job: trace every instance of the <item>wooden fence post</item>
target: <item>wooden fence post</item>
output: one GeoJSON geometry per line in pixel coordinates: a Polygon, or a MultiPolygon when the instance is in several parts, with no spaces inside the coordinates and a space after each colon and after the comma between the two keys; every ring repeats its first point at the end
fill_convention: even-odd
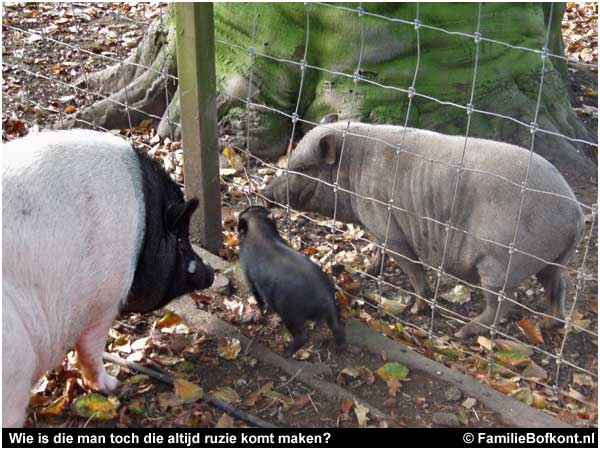
{"type": "Polygon", "coordinates": [[[184,3],[176,2],[174,6],[177,32],[177,65],[178,69],[184,163],[185,193],[187,198],[198,197],[200,201],[199,209],[193,217],[190,228],[191,237],[200,240],[202,247],[215,254],[222,245],[217,120],[213,3],[184,3]]]}

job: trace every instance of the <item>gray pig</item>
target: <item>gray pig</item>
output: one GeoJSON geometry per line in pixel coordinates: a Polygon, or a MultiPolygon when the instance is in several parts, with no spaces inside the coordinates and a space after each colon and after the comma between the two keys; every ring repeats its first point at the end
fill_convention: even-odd
{"type": "Polygon", "coordinates": [[[188,236],[189,220],[199,204],[197,198],[185,202],[179,188],[156,162],[137,152],[124,140],[107,133],[84,130],[73,130],[34,134],[3,145],[2,190],[2,337],[3,427],[21,426],[24,420],[31,386],[45,371],[58,365],[67,349],[76,347],[83,380],[92,389],[110,393],[117,385],[117,379],[107,374],[102,359],[107,333],[119,311],[147,312],[163,306],[175,297],[194,290],[209,287],[213,281],[213,271],[193,252],[188,236]]]}
{"type": "MultiPolygon", "coordinates": [[[[450,230],[443,270],[470,283],[475,283],[497,293],[503,287],[521,199],[521,184],[525,178],[530,152],[522,147],[483,139],[468,138],[464,161],[465,170],[461,172],[451,225],[466,232],[450,230]],[[500,242],[501,246],[488,241],[500,242]]],[[[407,128],[399,160],[393,204],[388,237],[388,249],[403,256],[390,254],[408,277],[417,295],[426,299],[431,298],[431,288],[419,260],[436,269],[441,265],[446,232],[443,224],[448,221],[457,177],[457,169],[446,164],[460,164],[465,142],[465,136],[450,136],[430,131],[407,128]]],[[[343,191],[343,189],[387,203],[391,199],[397,149],[382,142],[399,146],[402,142],[405,127],[350,123],[342,154],[343,133],[348,122],[337,122],[337,116],[329,115],[316,127],[306,134],[289,157],[289,169],[334,184],[339,174],[337,218],[343,221],[361,224],[381,242],[385,240],[388,206],[343,191]]],[[[515,248],[549,262],[565,265],[573,254],[584,231],[584,215],[567,183],[555,167],[537,154],[533,153],[527,187],[555,195],[526,191],[515,248]]],[[[519,283],[535,274],[543,286],[549,303],[548,314],[563,319],[566,284],[561,268],[514,251],[504,293],[511,298],[519,283]]],[[[333,217],[334,209],[333,187],[297,174],[289,174],[289,199],[292,207],[333,217]]],[[[497,295],[485,291],[486,307],[482,313],[455,334],[460,338],[486,332],[494,320],[498,303],[497,295]]],[[[264,194],[268,199],[286,204],[286,176],[281,176],[265,188],[264,194]]],[[[501,304],[498,320],[503,319],[514,304],[506,299],[501,304]]],[[[560,321],[544,318],[543,326],[548,329],[560,325],[560,321]]],[[[423,307],[422,301],[416,300],[420,311],[423,307]]]]}

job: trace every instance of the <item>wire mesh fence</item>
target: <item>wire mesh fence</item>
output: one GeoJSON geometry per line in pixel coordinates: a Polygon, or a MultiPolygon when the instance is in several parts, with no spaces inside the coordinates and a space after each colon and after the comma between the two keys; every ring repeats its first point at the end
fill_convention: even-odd
{"type": "MultiPolygon", "coordinates": [[[[219,96],[232,98],[245,108],[245,145],[231,145],[244,159],[243,175],[222,173],[221,181],[227,188],[223,203],[235,211],[260,200],[269,201],[260,190],[275,173],[287,178],[287,202],[273,202],[284,210],[282,227],[287,238],[334,274],[340,270],[363,287],[350,290],[337,273],[336,279],[342,302],[351,302],[353,313],[388,335],[514,396],[529,389],[528,403],[537,390],[557,405],[579,404],[594,409],[594,403],[579,391],[573,375],[588,377],[597,387],[597,362],[585,352],[597,352],[597,319],[584,319],[584,300],[595,299],[597,287],[597,204],[532,187],[529,180],[536,137],[549,135],[597,149],[597,142],[542,127],[538,121],[548,61],[557,60],[597,70],[597,64],[573,60],[549,51],[550,22],[547,25],[543,48],[529,48],[497,40],[482,32],[485,4],[478,4],[474,33],[443,29],[421,20],[419,3],[414,18],[391,17],[369,11],[369,4],[352,6],[322,3],[304,3],[304,47],[297,61],[258,49],[257,32],[261,26],[259,10],[269,6],[254,4],[249,42],[235,42],[228,36],[216,36],[217,54],[230,52],[245,55],[248,62],[247,89],[243,95],[220,91],[219,96]],[[475,102],[482,43],[504,47],[507,51],[533,53],[540,58],[541,68],[533,117],[514,117],[478,108],[475,102]],[[528,194],[553,197],[577,204],[586,214],[586,230],[574,258],[567,264],[547,260],[520,247],[517,242],[528,194]],[[500,242],[459,227],[454,219],[461,177],[473,173],[515,187],[519,193],[513,200],[518,211],[510,242],[500,242]],[[422,72],[422,29],[469,40],[474,44],[472,77],[464,82],[468,85],[468,102],[464,105],[417,90],[417,82],[422,72]],[[524,178],[518,182],[500,174],[467,166],[465,160],[472,137],[471,119],[477,114],[508,121],[528,130],[531,136],[524,178]],[[411,84],[401,87],[373,80],[364,74],[363,55],[367,40],[365,18],[412,28],[416,45],[411,84]],[[464,143],[458,164],[425,156],[405,143],[415,98],[463,111],[464,117],[464,143]],[[403,157],[415,158],[456,173],[448,190],[452,193],[447,216],[442,220],[395,204],[399,168],[403,157]],[[349,157],[348,139],[361,138],[379,144],[392,153],[391,197],[383,199],[349,189],[340,182],[342,160],[349,157]],[[322,10],[339,14],[339,20],[356,20],[358,33],[346,37],[357,49],[356,66],[353,73],[316,65],[309,60],[311,21],[322,10]],[[457,235],[503,250],[508,256],[502,285],[496,290],[451,274],[446,264],[449,241],[457,235]],[[352,126],[361,89],[366,85],[407,95],[400,136],[393,142],[360,133],[352,126]],[[328,127],[343,138],[335,177],[331,183],[286,166],[297,140],[299,125],[328,127]],[[316,72],[351,80],[353,89],[341,128],[303,118],[302,101],[305,78],[316,72]],[[545,309],[543,295],[534,279],[527,279],[514,295],[507,291],[514,255],[521,255],[565,271],[571,283],[565,317],[555,315],[545,309]],[[395,250],[391,228],[394,214],[403,214],[442,231],[440,263],[433,265],[395,250]],[[292,110],[285,111],[273,104],[257,101],[254,67],[261,58],[298,71],[298,94],[292,110]],[[258,156],[253,148],[253,111],[266,111],[285,117],[292,124],[286,159],[276,163],[258,156]],[[332,218],[291,208],[289,176],[299,176],[332,190],[334,201],[332,218]],[[339,221],[338,205],[342,194],[387,210],[384,238],[376,239],[366,230],[339,221]],[[470,314],[484,305],[479,299],[485,294],[498,298],[494,318],[474,344],[450,337],[457,327],[474,319],[470,314]],[[535,321],[547,319],[557,321],[561,330],[537,343],[512,320],[500,323],[505,302],[515,307],[517,315],[535,321]],[[398,268],[398,260],[421,266],[433,283],[432,296],[416,294],[398,268]],[[375,250],[392,257],[396,264],[383,258],[374,272],[366,269],[364,259],[375,250]],[[455,303],[448,294],[458,286],[466,289],[471,302],[455,303]],[[430,308],[427,315],[411,314],[409,306],[416,297],[430,308]],[[391,304],[402,310],[385,307],[391,304]]],[[[46,4],[30,4],[17,12],[4,10],[3,45],[16,39],[28,45],[3,59],[3,137],[13,137],[32,128],[70,121],[78,107],[106,101],[125,112],[126,122],[107,130],[122,134],[162,159],[178,183],[183,183],[182,152],[173,130],[180,125],[171,115],[177,77],[170,71],[166,53],[159,66],[128,57],[145,33],[151,33],[149,22],[158,20],[161,30],[168,19],[168,4],[137,4],[133,7],[74,3],[53,7],[58,13],[51,26],[34,20],[46,4]],[[124,77],[127,71],[153,72],[158,93],[167,107],[164,113],[139,106],[124,77]],[[120,99],[94,85],[92,73],[113,66],[115,76],[124,80],[115,84],[123,91],[120,99]],[[160,121],[169,123],[169,137],[163,140],[151,128],[160,121]],[[107,38],[101,46],[84,38],[93,29],[107,38]],[[53,62],[43,51],[49,48],[65,57],[53,62]],[[56,32],[65,25],[67,32],[56,32]]],[[[78,125],[98,127],[93,121],[78,116],[78,125]]],[[[559,410],[545,404],[545,409],[557,415],[559,410]]]]}

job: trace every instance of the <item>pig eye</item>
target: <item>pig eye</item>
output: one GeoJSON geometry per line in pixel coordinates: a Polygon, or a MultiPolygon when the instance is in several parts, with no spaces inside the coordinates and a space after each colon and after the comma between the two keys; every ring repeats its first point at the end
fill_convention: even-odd
{"type": "Polygon", "coordinates": [[[187,268],[187,272],[191,274],[193,274],[195,273],[197,264],[195,260],[191,260],[193,261],[190,261],[187,268]]]}

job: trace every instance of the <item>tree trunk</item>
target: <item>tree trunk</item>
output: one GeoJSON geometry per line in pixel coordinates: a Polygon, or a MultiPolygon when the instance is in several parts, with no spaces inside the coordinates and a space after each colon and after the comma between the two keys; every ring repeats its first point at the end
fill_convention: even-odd
{"type": "MultiPolygon", "coordinates": [[[[361,45],[358,13],[312,4],[309,9],[310,27],[307,63],[327,70],[306,68],[299,110],[299,116],[314,123],[331,111],[366,122],[404,124],[409,96],[400,90],[382,88],[373,83],[406,89],[411,85],[417,62],[417,33],[414,26],[363,14],[364,44],[356,101],[351,113],[354,84],[352,78],[330,73],[339,72],[352,75],[357,68],[361,45]]],[[[247,110],[239,98],[247,98],[250,57],[247,48],[251,47],[254,7],[257,11],[256,52],[298,62],[304,57],[306,34],[305,6],[300,3],[253,4],[249,3],[217,4],[215,8],[216,38],[240,45],[244,50],[216,42],[219,123],[221,133],[229,135],[237,145],[245,146],[247,110]]],[[[112,101],[130,104],[131,121],[138,122],[147,118],[147,113],[163,118],[156,123],[160,135],[179,137],[179,131],[169,120],[179,122],[178,90],[175,81],[164,74],[176,75],[174,20],[171,9],[162,22],[155,21],[135,53],[122,65],[114,66],[92,76],[89,88],[111,96],[81,112],[77,118],[109,128],[128,127],[126,108],[112,101]],[[152,67],[147,70],[129,63],[152,67]]],[[[511,117],[528,124],[534,120],[543,61],[539,54],[481,40],[473,104],[476,109],[511,117]]],[[[473,39],[419,27],[420,59],[415,89],[418,94],[466,106],[469,102],[473,77],[476,45],[473,39]]],[[[549,19],[551,23],[548,46],[552,54],[563,54],[561,23],[564,4],[555,4],[551,15],[549,4],[517,4],[485,3],[482,7],[480,34],[485,37],[518,46],[541,50],[544,46],[549,19]]],[[[574,138],[593,140],[572,110],[567,89],[567,66],[564,60],[548,56],[537,124],[539,128],[574,138]]],[[[253,66],[252,100],[291,114],[295,111],[301,76],[300,65],[277,61],[257,55],[253,66]]],[[[254,106],[250,112],[252,152],[262,157],[272,158],[285,153],[291,130],[291,119],[254,106]]],[[[453,134],[465,134],[467,111],[415,95],[411,108],[408,125],[453,134]]],[[[589,175],[597,173],[579,144],[541,132],[536,137],[534,150],[565,171],[589,175]]],[[[421,23],[453,31],[473,34],[477,29],[478,4],[431,4],[420,4],[419,18],[421,23]]],[[[531,145],[530,128],[490,114],[473,113],[469,135],[515,143],[528,149],[531,145]]],[[[417,16],[416,4],[368,3],[363,6],[367,12],[411,21],[417,16]]]]}

